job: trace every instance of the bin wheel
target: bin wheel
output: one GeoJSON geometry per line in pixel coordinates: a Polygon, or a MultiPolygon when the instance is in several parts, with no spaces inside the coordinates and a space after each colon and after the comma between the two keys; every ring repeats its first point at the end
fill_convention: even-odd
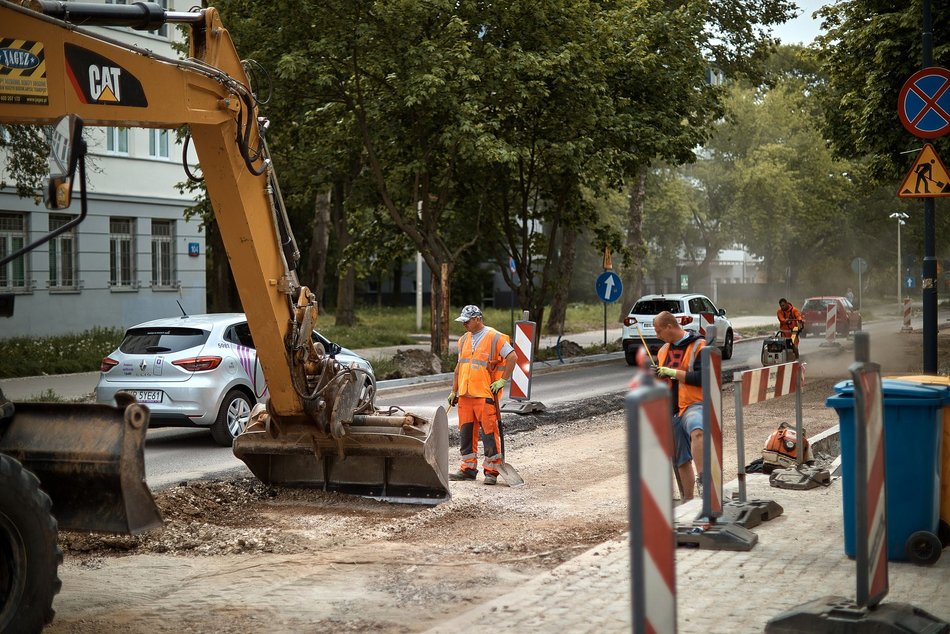
{"type": "Polygon", "coordinates": [[[950,524],[943,520],[939,520],[938,527],[938,536],[944,548],[950,546],[950,524]]]}
{"type": "Polygon", "coordinates": [[[928,531],[917,531],[910,536],[907,541],[905,547],[905,552],[909,560],[913,563],[919,565],[931,565],[937,561],[941,556],[942,546],[941,541],[936,534],[928,531]]]}

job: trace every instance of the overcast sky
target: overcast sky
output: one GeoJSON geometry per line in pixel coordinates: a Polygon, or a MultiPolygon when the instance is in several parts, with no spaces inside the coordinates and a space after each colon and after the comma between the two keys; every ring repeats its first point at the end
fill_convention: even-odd
{"type": "Polygon", "coordinates": [[[820,20],[811,18],[813,12],[826,4],[830,4],[830,0],[794,0],[800,11],[799,17],[773,29],[773,33],[784,43],[789,44],[798,43],[809,45],[820,32],[820,20]]]}

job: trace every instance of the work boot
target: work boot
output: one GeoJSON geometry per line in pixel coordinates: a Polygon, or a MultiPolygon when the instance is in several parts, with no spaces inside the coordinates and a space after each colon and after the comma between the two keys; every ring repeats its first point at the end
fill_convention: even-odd
{"type": "Polygon", "coordinates": [[[497,475],[485,473],[484,478],[484,485],[495,485],[497,482],[497,475]]]}
{"type": "Polygon", "coordinates": [[[459,469],[458,471],[450,473],[449,476],[449,481],[462,481],[475,480],[476,478],[477,472],[470,470],[465,470],[459,469]]]}

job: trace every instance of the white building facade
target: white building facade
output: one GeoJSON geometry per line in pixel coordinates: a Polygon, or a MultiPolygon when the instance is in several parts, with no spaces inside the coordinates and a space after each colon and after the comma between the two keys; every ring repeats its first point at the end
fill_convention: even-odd
{"type": "MultiPolygon", "coordinates": [[[[124,328],[149,319],[180,314],[179,304],[188,314],[206,312],[205,237],[198,218],[184,219],[185,211],[194,204],[192,194],[179,192],[175,185],[187,179],[182,166],[182,146],[176,140],[175,131],[112,127],[85,129],[88,214],[83,222],[20,258],[0,268],[0,293],[15,293],[14,317],[0,320],[0,339],[19,336],[33,337],[82,332],[96,326],[124,328]]],[[[0,189],[0,256],[11,253],[80,215],[80,202],[77,184],[70,208],[52,212],[30,198],[20,198],[12,188],[0,189]]],[[[102,29],[109,37],[131,43],[167,57],[178,57],[172,48],[172,38],[180,37],[172,25],[157,32],[142,32],[124,28],[102,29]]],[[[174,10],[176,0],[160,3],[174,10]]],[[[5,169],[6,157],[0,154],[0,169],[5,169]]],[[[197,160],[192,150],[189,162],[193,167],[197,160]]]]}

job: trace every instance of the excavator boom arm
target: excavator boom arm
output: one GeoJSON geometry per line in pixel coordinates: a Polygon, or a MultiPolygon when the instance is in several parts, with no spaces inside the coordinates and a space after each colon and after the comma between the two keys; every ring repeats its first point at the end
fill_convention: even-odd
{"type": "Polygon", "coordinates": [[[365,386],[366,376],[352,368],[343,368],[312,340],[317,316],[316,298],[297,278],[296,268],[299,255],[266,145],[265,129],[247,73],[218,12],[212,8],[183,13],[169,12],[156,4],[108,5],[42,0],[15,2],[0,0],[0,71],[0,123],[51,124],[65,115],[77,115],[85,125],[167,128],[187,127],[191,136],[270,394],[265,413],[259,411],[234,444],[234,451],[260,479],[270,483],[300,485],[391,498],[438,501],[448,497],[447,420],[443,409],[427,417],[400,411],[377,413],[363,394],[375,394],[375,385],[365,386]],[[108,25],[153,29],[170,20],[190,26],[188,59],[165,58],[86,27],[108,25]],[[392,424],[378,424],[389,416],[392,424]]]}
{"type": "MultiPolygon", "coordinates": [[[[280,244],[288,242],[288,231],[280,231],[281,212],[275,199],[275,179],[259,133],[257,105],[241,61],[215,8],[188,15],[193,34],[189,46],[194,57],[184,60],[168,59],[5,1],[0,6],[0,36],[13,43],[4,50],[7,57],[19,56],[27,67],[32,58],[40,61],[39,65],[14,77],[0,76],[0,123],[50,124],[66,114],[77,114],[86,125],[168,128],[189,126],[217,221],[270,390],[272,407],[283,415],[304,415],[304,406],[295,384],[285,343],[300,289],[295,272],[294,252],[285,253],[280,244]]],[[[142,6],[157,7],[144,24],[155,25],[159,5],[94,5],[43,1],[37,6],[63,17],[74,17],[86,24],[131,23],[142,6]]]]}

